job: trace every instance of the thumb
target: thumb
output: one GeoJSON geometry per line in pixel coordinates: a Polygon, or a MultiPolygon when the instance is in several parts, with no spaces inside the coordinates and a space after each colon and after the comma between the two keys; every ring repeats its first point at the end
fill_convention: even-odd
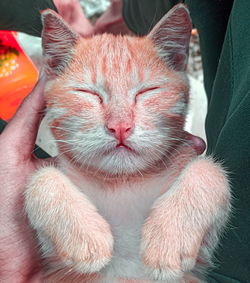
{"type": "Polygon", "coordinates": [[[193,148],[198,155],[200,155],[204,152],[206,148],[206,144],[204,140],[203,139],[188,132],[185,132],[186,138],[188,142],[193,148]]]}
{"type": "Polygon", "coordinates": [[[0,138],[6,138],[11,145],[14,149],[20,148],[19,152],[26,156],[30,156],[34,146],[41,117],[45,106],[44,101],[43,95],[44,89],[46,82],[46,78],[44,74],[40,77],[38,82],[30,94],[25,99],[12,119],[6,127],[0,138]]]}

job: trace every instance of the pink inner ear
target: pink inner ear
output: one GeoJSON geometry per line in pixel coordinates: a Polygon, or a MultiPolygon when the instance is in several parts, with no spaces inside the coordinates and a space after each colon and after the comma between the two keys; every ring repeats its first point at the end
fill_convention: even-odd
{"type": "Polygon", "coordinates": [[[71,29],[58,14],[48,9],[42,12],[43,25],[42,40],[43,51],[46,60],[47,68],[47,73],[51,74],[55,74],[64,68],[72,53],[72,49],[73,49],[79,37],[75,32],[71,30],[71,29]]]}
{"type": "Polygon", "coordinates": [[[179,71],[183,71],[186,69],[188,54],[190,37],[192,28],[192,26],[188,11],[184,5],[180,4],[171,9],[169,13],[163,17],[160,21],[154,28],[149,35],[156,45],[160,51],[160,54],[166,59],[168,64],[175,69],[179,71]]]}
{"type": "Polygon", "coordinates": [[[43,33],[48,34],[56,34],[54,33],[58,32],[58,27],[56,27],[53,23],[53,21],[50,22],[49,20],[47,21],[46,22],[43,29],[43,33]]]}

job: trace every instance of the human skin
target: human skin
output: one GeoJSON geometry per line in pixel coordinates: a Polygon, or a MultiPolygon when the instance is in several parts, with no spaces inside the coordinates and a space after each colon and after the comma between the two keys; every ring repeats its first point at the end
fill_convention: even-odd
{"type": "Polygon", "coordinates": [[[34,234],[28,225],[26,216],[24,215],[23,204],[23,194],[27,178],[40,166],[45,162],[38,160],[32,155],[38,128],[44,108],[43,91],[46,79],[42,76],[33,91],[25,100],[13,118],[6,127],[0,138],[0,177],[1,181],[0,190],[0,225],[1,229],[0,238],[0,282],[11,282],[40,282],[40,274],[39,259],[36,248],[36,244],[34,234]]]}
{"type": "Polygon", "coordinates": [[[86,17],[82,9],[78,0],[53,0],[58,12],[71,27],[82,36],[84,37],[91,36],[95,31],[94,27],[92,25],[86,17]]]}
{"type": "Polygon", "coordinates": [[[110,7],[98,18],[94,26],[95,30],[95,34],[100,34],[106,32],[114,34],[132,34],[132,31],[130,31],[125,22],[123,18],[122,12],[123,2],[120,0],[112,0],[110,7]]]}
{"type": "Polygon", "coordinates": [[[133,34],[128,28],[125,23],[122,16],[122,0],[113,0],[110,6],[96,22],[93,26],[90,22],[86,17],[78,0],[53,0],[58,12],[71,27],[82,36],[85,37],[90,36],[94,34],[99,34],[107,32],[115,34],[133,34]]]}

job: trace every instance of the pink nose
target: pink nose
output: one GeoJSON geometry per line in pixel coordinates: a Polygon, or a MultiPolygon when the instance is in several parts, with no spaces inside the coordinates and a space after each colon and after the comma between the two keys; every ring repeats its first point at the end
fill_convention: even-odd
{"type": "Polygon", "coordinates": [[[133,125],[132,123],[123,123],[111,124],[111,123],[107,125],[107,127],[108,131],[113,134],[120,143],[123,143],[130,135],[132,131],[133,125]]]}

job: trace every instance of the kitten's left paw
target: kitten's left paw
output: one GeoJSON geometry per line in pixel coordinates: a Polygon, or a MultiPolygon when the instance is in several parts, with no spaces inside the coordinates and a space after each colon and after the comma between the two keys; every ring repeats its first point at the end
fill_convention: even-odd
{"type": "Polygon", "coordinates": [[[183,275],[183,272],[179,270],[175,270],[167,267],[165,265],[164,270],[162,267],[156,268],[147,266],[146,268],[146,272],[150,278],[151,279],[156,281],[173,282],[178,282],[182,279],[183,275]]]}
{"type": "Polygon", "coordinates": [[[179,233],[178,230],[172,228],[164,229],[167,227],[157,226],[157,221],[156,220],[152,222],[148,221],[144,226],[141,247],[141,255],[142,261],[146,267],[146,271],[152,280],[161,280],[167,282],[180,282],[186,272],[192,270],[196,263],[196,259],[201,242],[193,240],[191,235],[184,240],[182,233],[179,233]]]}

